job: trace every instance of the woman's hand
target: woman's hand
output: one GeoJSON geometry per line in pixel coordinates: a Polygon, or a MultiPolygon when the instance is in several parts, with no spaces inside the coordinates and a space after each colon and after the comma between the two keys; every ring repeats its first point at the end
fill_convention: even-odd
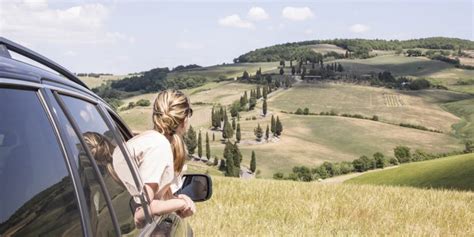
{"type": "Polygon", "coordinates": [[[140,229],[144,227],[145,222],[145,218],[144,213],[142,207],[138,207],[135,212],[134,214],[134,218],[135,226],[140,229]]]}
{"type": "Polygon", "coordinates": [[[177,198],[184,200],[184,201],[186,204],[184,208],[176,212],[181,218],[185,218],[193,215],[196,211],[196,207],[194,203],[187,195],[181,194],[177,196],[179,197],[177,198]]]}

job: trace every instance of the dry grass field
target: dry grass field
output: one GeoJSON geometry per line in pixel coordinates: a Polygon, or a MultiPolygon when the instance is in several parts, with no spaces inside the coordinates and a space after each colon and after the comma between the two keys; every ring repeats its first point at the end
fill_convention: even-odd
{"type": "Polygon", "coordinates": [[[213,197],[208,201],[197,204],[197,213],[189,219],[196,236],[474,236],[474,193],[437,190],[425,190],[413,188],[386,187],[363,185],[336,185],[255,179],[251,180],[241,180],[232,178],[213,177],[213,197]]]}

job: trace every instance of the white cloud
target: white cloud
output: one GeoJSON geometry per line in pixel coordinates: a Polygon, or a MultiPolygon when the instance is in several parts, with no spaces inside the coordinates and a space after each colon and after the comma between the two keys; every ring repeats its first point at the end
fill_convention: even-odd
{"type": "Polygon", "coordinates": [[[101,4],[83,4],[63,9],[53,8],[49,6],[46,0],[26,0],[22,1],[10,1],[2,2],[2,9],[0,17],[0,34],[19,42],[42,43],[65,43],[88,44],[94,44],[124,42],[134,43],[135,39],[131,37],[118,32],[107,31],[105,27],[105,23],[109,15],[109,9],[105,6],[101,4]]]}
{"type": "Polygon", "coordinates": [[[240,18],[240,16],[236,14],[232,14],[234,15],[227,16],[223,18],[219,19],[218,23],[222,26],[228,27],[243,28],[250,29],[254,29],[255,27],[252,22],[246,21],[240,18]]]}
{"type": "Polygon", "coordinates": [[[259,7],[252,7],[249,11],[247,15],[247,17],[251,20],[257,21],[269,19],[269,16],[263,8],[259,7]]]}
{"type": "Polygon", "coordinates": [[[366,32],[370,30],[370,27],[366,25],[360,24],[355,24],[350,27],[350,31],[356,33],[362,33],[366,32]]]}
{"type": "Polygon", "coordinates": [[[185,41],[181,41],[176,43],[176,48],[186,50],[197,50],[205,48],[203,47],[205,46],[199,43],[185,41]]]}
{"type": "Polygon", "coordinates": [[[297,21],[302,21],[310,19],[314,17],[314,13],[312,12],[310,8],[306,7],[297,8],[295,7],[285,7],[282,12],[282,16],[290,20],[297,21]]]}

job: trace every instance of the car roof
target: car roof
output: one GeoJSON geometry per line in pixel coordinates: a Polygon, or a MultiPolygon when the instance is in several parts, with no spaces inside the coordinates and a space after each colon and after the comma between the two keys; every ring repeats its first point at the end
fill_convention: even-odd
{"type": "Polygon", "coordinates": [[[65,86],[73,88],[96,98],[102,100],[99,96],[95,95],[84,83],[73,74],[58,64],[47,58],[33,51],[15,43],[4,38],[0,37],[0,78],[6,78],[30,82],[41,83],[42,85],[45,81],[52,82],[58,86],[65,86]],[[58,74],[49,71],[15,59],[10,56],[9,50],[31,59],[57,72],[58,74]]]}

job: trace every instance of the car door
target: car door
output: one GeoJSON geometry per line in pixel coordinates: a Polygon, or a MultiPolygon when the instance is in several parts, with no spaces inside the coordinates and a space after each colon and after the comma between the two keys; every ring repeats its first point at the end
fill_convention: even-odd
{"type": "MultiPolygon", "coordinates": [[[[53,88],[53,90],[46,93],[51,106],[67,141],[67,146],[71,153],[77,168],[79,179],[85,194],[84,202],[89,212],[89,218],[92,234],[96,236],[135,236],[148,233],[155,225],[150,219],[144,229],[137,229],[134,223],[133,211],[130,207],[130,200],[133,198],[114,173],[110,161],[112,151],[122,152],[123,139],[117,135],[116,128],[112,126],[107,116],[103,112],[95,99],[70,91],[53,88]]],[[[135,175],[132,168],[125,172],[135,175]]]]}
{"type": "Polygon", "coordinates": [[[40,89],[41,85],[34,83],[24,83],[23,81],[0,78],[0,185],[1,189],[0,200],[0,236],[79,236],[88,234],[88,224],[82,217],[84,212],[77,197],[81,196],[68,162],[64,144],[47,107],[40,89]]]}

